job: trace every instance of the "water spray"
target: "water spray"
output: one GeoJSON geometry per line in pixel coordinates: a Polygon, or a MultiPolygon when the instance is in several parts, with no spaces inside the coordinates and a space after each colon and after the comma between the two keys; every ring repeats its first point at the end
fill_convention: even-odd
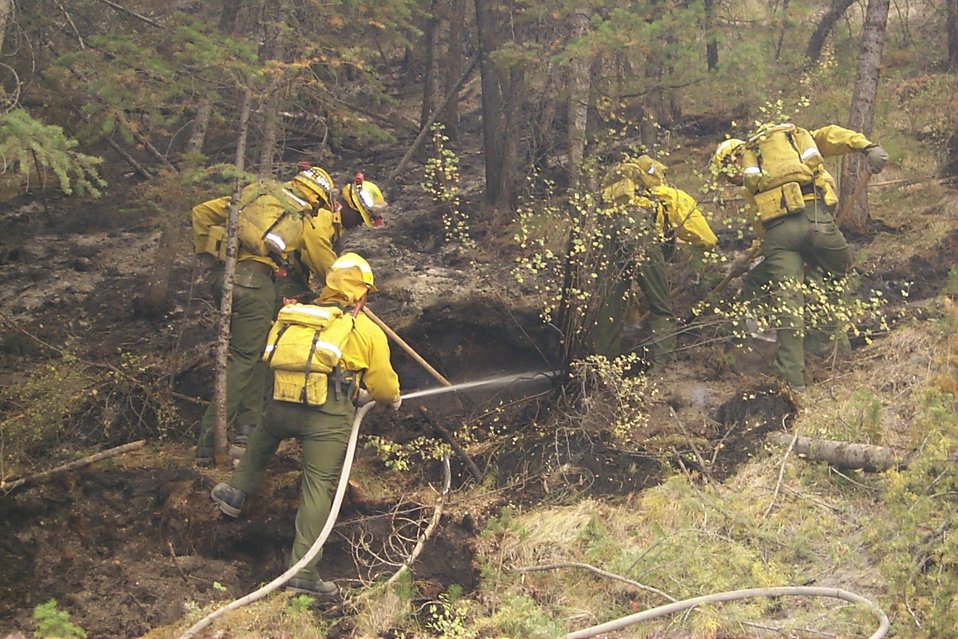
{"type": "Polygon", "coordinates": [[[493,389],[516,385],[535,384],[552,384],[562,371],[553,370],[551,371],[530,371],[499,376],[471,382],[466,382],[433,388],[414,391],[401,396],[403,401],[453,392],[458,392],[480,388],[484,390],[493,389]]]}

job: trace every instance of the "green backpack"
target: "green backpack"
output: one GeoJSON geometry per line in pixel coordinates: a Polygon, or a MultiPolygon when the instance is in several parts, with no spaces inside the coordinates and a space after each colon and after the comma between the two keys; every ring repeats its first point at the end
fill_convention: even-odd
{"type": "Polygon", "coordinates": [[[355,319],[352,314],[336,306],[324,306],[309,304],[293,304],[285,306],[280,310],[267,338],[267,342],[262,358],[274,371],[274,399],[316,406],[326,403],[328,387],[328,376],[339,368],[342,352],[354,327],[355,319]]]}

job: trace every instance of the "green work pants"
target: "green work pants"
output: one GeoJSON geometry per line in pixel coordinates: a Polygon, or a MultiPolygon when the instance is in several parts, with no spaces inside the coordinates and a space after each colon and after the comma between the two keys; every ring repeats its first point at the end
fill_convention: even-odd
{"type": "MultiPolygon", "coordinates": [[[[301,442],[303,471],[301,486],[301,501],[295,520],[295,536],[289,560],[290,566],[299,561],[308,551],[325,525],[343,465],[353,417],[353,408],[345,393],[342,400],[330,399],[320,408],[269,399],[265,417],[261,425],[254,430],[247,445],[247,449],[230,483],[235,488],[250,494],[257,489],[282,439],[295,438],[301,442]]],[[[320,578],[315,567],[322,555],[321,551],[296,577],[317,582],[320,578]]]]}
{"type": "Polygon", "coordinates": [[[765,257],[764,265],[769,279],[774,283],[772,294],[775,305],[782,310],[777,335],[777,352],[774,367],[789,385],[799,387],[805,386],[803,295],[801,286],[805,281],[805,267],[820,269],[825,277],[838,278],[844,276],[852,261],[851,249],[835,223],[829,210],[820,201],[806,202],[805,210],[773,221],[765,227],[764,253],[765,257]]]}
{"type": "MultiPolygon", "coordinates": [[[[276,292],[273,278],[256,265],[243,261],[237,263],[234,281],[232,310],[230,321],[230,337],[227,366],[226,407],[228,425],[242,424],[255,427],[262,419],[269,376],[269,368],[261,359],[274,313],[276,292]]],[[[198,447],[213,447],[213,436],[214,406],[212,402],[201,419],[198,447]]],[[[214,292],[217,299],[221,298],[224,272],[220,269],[215,275],[214,292]]]]}
{"type": "MultiPolygon", "coordinates": [[[[672,359],[675,346],[676,321],[673,309],[666,266],[661,247],[658,242],[649,242],[645,249],[643,258],[638,264],[635,278],[646,299],[650,312],[651,343],[650,348],[652,362],[659,365],[672,359]]],[[[628,280],[620,280],[612,285],[605,302],[598,314],[593,335],[593,351],[612,359],[622,354],[621,335],[626,307],[626,294],[631,284],[628,280]]]]}

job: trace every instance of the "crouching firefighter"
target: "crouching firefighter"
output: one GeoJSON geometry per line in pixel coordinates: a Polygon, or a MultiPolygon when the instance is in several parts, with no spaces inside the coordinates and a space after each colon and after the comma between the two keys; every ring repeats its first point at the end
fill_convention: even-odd
{"type": "MultiPolygon", "coordinates": [[[[314,304],[292,304],[282,308],[269,334],[263,357],[274,374],[274,390],[261,424],[251,433],[246,452],[228,484],[222,482],[213,488],[211,498],[225,515],[239,517],[246,497],[257,489],[282,439],[295,438],[301,442],[303,473],[300,504],[295,521],[295,535],[289,562],[290,567],[304,557],[325,525],[343,465],[356,404],[374,401],[398,410],[401,404],[398,376],[391,366],[386,333],[361,312],[369,291],[376,291],[373,274],[366,260],[354,253],[346,253],[333,262],[324,287],[314,304]]],[[[286,584],[287,589],[325,597],[337,594],[336,584],[322,580],[316,569],[321,553],[286,584]]]]}
{"type": "Polygon", "coordinates": [[[637,282],[649,305],[651,335],[650,358],[653,365],[658,366],[673,361],[676,342],[677,319],[674,314],[664,249],[673,246],[676,238],[700,248],[705,253],[715,250],[717,241],[696,201],[684,191],[668,184],[664,177],[666,166],[645,154],[633,160],[622,162],[604,176],[601,193],[607,235],[610,239],[610,265],[615,269],[597,316],[593,339],[593,351],[611,358],[622,354],[622,336],[627,308],[627,295],[633,279],[637,282]]]}
{"type": "MultiPolygon", "coordinates": [[[[304,246],[304,224],[313,219],[320,209],[332,206],[334,184],[327,172],[317,168],[302,171],[287,185],[271,180],[258,180],[245,187],[241,193],[238,220],[238,248],[230,323],[230,335],[227,370],[226,423],[235,430],[233,443],[242,443],[262,418],[268,377],[267,367],[260,360],[268,331],[276,309],[276,278],[284,276],[291,253],[304,246]]],[[[216,301],[222,296],[227,237],[226,226],[231,197],[225,196],[201,203],[191,209],[194,244],[201,279],[209,281],[216,301]]],[[[201,466],[211,465],[213,458],[213,432],[214,408],[211,403],[201,421],[196,452],[196,463],[201,466]]],[[[317,268],[315,264],[307,263],[308,268],[317,268]]]]}
{"type": "Polygon", "coordinates": [[[772,302],[782,315],[777,321],[777,351],[774,364],[776,371],[792,390],[804,391],[806,384],[804,350],[805,337],[803,284],[808,276],[840,282],[852,264],[852,251],[833,217],[838,200],[834,180],[824,166],[824,158],[859,152],[865,156],[870,174],[881,172],[889,157],[882,147],[855,131],[832,125],[809,131],[788,123],[762,126],[748,140],[728,139],[719,144],[711,158],[711,171],[742,188],[764,257],[761,267],[750,272],[748,286],[755,290],[767,282],[771,287],[772,302]]]}

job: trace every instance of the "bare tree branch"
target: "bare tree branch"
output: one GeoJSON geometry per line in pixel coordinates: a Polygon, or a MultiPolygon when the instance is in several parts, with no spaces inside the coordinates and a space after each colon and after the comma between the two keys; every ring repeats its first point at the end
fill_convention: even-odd
{"type": "Polygon", "coordinates": [[[443,455],[443,485],[435,506],[434,512],[429,524],[420,536],[415,546],[401,566],[386,582],[387,586],[392,584],[400,578],[405,573],[409,571],[411,566],[421,553],[426,543],[431,537],[439,523],[443,512],[444,501],[449,491],[451,482],[451,472],[448,451],[443,455]]]}
{"type": "Polygon", "coordinates": [[[58,474],[87,466],[102,460],[142,448],[145,444],[145,440],[140,440],[129,443],[97,453],[93,455],[58,466],[48,470],[9,482],[0,480],[0,496],[5,496],[22,487],[42,482],[58,474]]]}
{"type": "Polygon", "coordinates": [[[125,7],[111,0],[96,0],[111,7],[116,10],[131,16],[147,24],[161,29],[165,28],[164,25],[125,7]]]}
{"type": "Polygon", "coordinates": [[[671,602],[676,602],[677,600],[663,591],[631,579],[626,578],[603,570],[589,564],[580,562],[559,562],[557,563],[517,568],[515,572],[525,573],[528,572],[537,572],[567,568],[575,568],[587,570],[603,577],[619,581],[633,586],[650,593],[655,594],[671,602]]]}

